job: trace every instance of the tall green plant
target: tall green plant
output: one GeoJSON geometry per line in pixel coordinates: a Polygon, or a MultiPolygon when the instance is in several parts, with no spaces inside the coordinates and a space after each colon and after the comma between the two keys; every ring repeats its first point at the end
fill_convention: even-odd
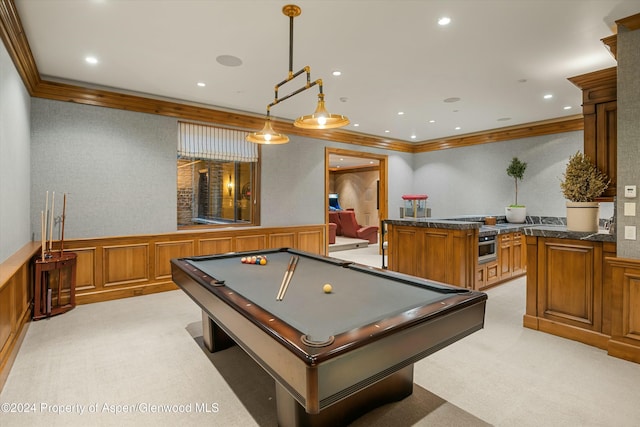
{"type": "Polygon", "coordinates": [[[515,184],[515,204],[511,205],[511,207],[522,207],[518,203],[518,181],[523,179],[524,173],[528,163],[520,161],[517,157],[514,157],[506,170],[508,176],[514,178],[515,184]]]}
{"type": "Polygon", "coordinates": [[[610,179],[595,166],[588,157],[577,151],[575,155],[571,156],[568,163],[561,182],[561,189],[563,194],[566,199],[572,202],[591,202],[602,194],[608,186],[610,179]]]}

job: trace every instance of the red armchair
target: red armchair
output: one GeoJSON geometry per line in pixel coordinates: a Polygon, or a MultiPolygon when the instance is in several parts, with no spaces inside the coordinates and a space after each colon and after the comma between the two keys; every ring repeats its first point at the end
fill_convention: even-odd
{"type": "Polygon", "coordinates": [[[336,242],[336,233],[337,225],[334,223],[329,223],[329,244],[335,244],[336,242]]]}
{"type": "Polygon", "coordinates": [[[337,211],[330,211],[329,214],[329,223],[337,224],[336,225],[336,235],[341,236],[342,234],[342,230],[340,221],[339,212],[337,211]]]}
{"type": "Polygon", "coordinates": [[[342,229],[342,235],[346,237],[357,238],[368,240],[369,243],[374,244],[378,242],[378,226],[369,226],[361,227],[357,222],[354,211],[339,211],[340,224],[342,229]]]}

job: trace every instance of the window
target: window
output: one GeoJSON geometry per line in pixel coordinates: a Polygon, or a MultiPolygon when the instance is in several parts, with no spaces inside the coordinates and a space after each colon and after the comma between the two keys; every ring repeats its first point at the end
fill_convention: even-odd
{"type": "Polygon", "coordinates": [[[177,207],[178,228],[186,228],[196,226],[209,226],[236,224],[255,225],[259,224],[257,204],[258,175],[259,167],[259,146],[245,141],[248,132],[190,123],[179,122],[179,137],[177,154],[177,207]]]}

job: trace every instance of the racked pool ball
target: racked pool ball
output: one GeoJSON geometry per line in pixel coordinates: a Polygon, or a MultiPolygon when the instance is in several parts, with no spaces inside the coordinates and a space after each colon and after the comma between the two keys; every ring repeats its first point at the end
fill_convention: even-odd
{"type": "Polygon", "coordinates": [[[242,257],[241,259],[241,263],[247,263],[247,259],[246,257],[242,257]]]}
{"type": "Polygon", "coordinates": [[[328,284],[324,284],[323,288],[323,292],[328,294],[332,292],[332,285],[327,283],[328,284]]]}

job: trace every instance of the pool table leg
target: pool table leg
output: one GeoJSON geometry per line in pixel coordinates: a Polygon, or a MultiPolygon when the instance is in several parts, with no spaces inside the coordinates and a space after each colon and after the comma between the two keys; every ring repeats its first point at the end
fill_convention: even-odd
{"type": "Polygon", "coordinates": [[[276,398],[278,425],[282,427],[315,427],[338,426],[346,425],[368,412],[385,404],[402,400],[413,393],[413,363],[380,381],[363,389],[340,401],[322,410],[317,414],[310,414],[306,412],[304,407],[281,385],[276,380],[276,398]]]}
{"type": "Polygon", "coordinates": [[[235,345],[234,340],[225,333],[209,316],[203,309],[202,312],[202,318],[203,340],[204,345],[211,353],[220,351],[235,345]]]}

